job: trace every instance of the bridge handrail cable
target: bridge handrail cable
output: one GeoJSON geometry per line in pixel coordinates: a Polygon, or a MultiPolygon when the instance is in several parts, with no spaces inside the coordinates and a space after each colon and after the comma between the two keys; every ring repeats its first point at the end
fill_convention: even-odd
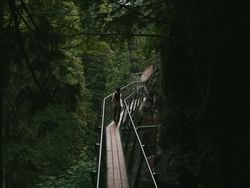
{"type": "Polygon", "coordinates": [[[150,173],[150,175],[153,181],[155,188],[158,188],[154,175],[150,166],[146,155],[144,149],[144,147],[139,136],[134,122],[130,111],[127,103],[127,99],[130,97],[131,97],[131,95],[129,96],[124,99],[124,101],[125,107],[130,119],[130,121],[132,125],[133,130],[135,134],[140,147],[142,153],[148,169],[150,173]]]}
{"type": "MultiPolygon", "coordinates": [[[[100,179],[101,165],[102,157],[103,141],[104,128],[105,124],[104,126],[105,112],[105,108],[106,100],[111,97],[114,93],[113,91],[112,93],[103,98],[102,113],[101,129],[100,140],[99,147],[98,164],[97,169],[97,173],[96,188],[99,188],[100,184],[100,179]]],[[[132,85],[137,83],[138,84],[141,82],[139,81],[133,81],[126,85],[122,87],[121,86],[121,91],[127,88],[132,85]]]]}

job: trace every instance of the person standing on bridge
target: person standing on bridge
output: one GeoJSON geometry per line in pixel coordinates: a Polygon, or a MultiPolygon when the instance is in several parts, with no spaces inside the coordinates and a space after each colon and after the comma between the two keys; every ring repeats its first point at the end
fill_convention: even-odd
{"type": "Polygon", "coordinates": [[[121,97],[120,88],[117,88],[115,93],[113,94],[112,99],[113,104],[114,116],[114,121],[117,127],[120,117],[121,110],[120,99],[121,97]]]}

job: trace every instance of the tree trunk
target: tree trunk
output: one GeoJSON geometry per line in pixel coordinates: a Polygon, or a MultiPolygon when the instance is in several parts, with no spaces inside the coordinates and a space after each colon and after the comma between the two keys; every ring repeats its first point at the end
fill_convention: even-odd
{"type": "Polygon", "coordinates": [[[0,184],[0,188],[4,187],[3,184],[4,180],[3,182],[3,94],[4,76],[4,66],[3,49],[4,45],[3,44],[3,2],[4,1],[0,0],[0,177],[1,181],[0,184]]]}

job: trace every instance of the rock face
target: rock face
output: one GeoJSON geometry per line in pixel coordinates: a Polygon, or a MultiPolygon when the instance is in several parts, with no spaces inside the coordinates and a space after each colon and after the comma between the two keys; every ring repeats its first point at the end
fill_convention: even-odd
{"type": "Polygon", "coordinates": [[[153,65],[149,65],[151,66],[148,66],[142,74],[140,79],[142,83],[143,82],[146,82],[148,80],[150,80],[148,79],[152,76],[153,72],[153,65]]]}
{"type": "Polygon", "coordinates": [[[243,2],[235,4],[224,1],[205,1],[204,6],[194,0],[190,2],[178,1],[178,6],[183,8],[176,13],[176,17],[171,26],[171,35],[162,41],[160,75],[161,88],[160,113],[161,125],[159,142],[163,152],[163,156],[158,166],[162,181],[178,183],[178,187],[211,187],[215,188],[244,187],[250,187],[248,179],[250,166],[249,160],[250,156],[250,134],[248,113],[250,91],[249,86],[250,77],[246,67],[246,62],[250,62],[248,53],[250,38],[248,33],[249,15],[243,2]],[[188,177],[197,183],[193,184],[183,177],[188,177]]]}

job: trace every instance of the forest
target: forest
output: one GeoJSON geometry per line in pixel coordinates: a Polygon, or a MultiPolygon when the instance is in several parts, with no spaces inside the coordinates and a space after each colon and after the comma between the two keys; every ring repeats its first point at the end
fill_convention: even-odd
{"type": "Polygon", "coordinates": [[[249,62],[250,26],[250,11],[245,1],[208,0],[53,0],[0,0],[0,157],[0,188],[82,188],[95,187],[92,175],[96,165],[96,144],[99,134],[103,98],[114,91],[118,87],[123,86],[135,80],[137,73],[142,72],[147,66],[152,64],[158,67],[154,94],[159,98],[156,108],[159,113],[159,125],[157,142],[160,151],[156,166],[158,188],[237,188],[250,187],[250,123],[249,119],[250,73],[248,67],[249,62]]]}

